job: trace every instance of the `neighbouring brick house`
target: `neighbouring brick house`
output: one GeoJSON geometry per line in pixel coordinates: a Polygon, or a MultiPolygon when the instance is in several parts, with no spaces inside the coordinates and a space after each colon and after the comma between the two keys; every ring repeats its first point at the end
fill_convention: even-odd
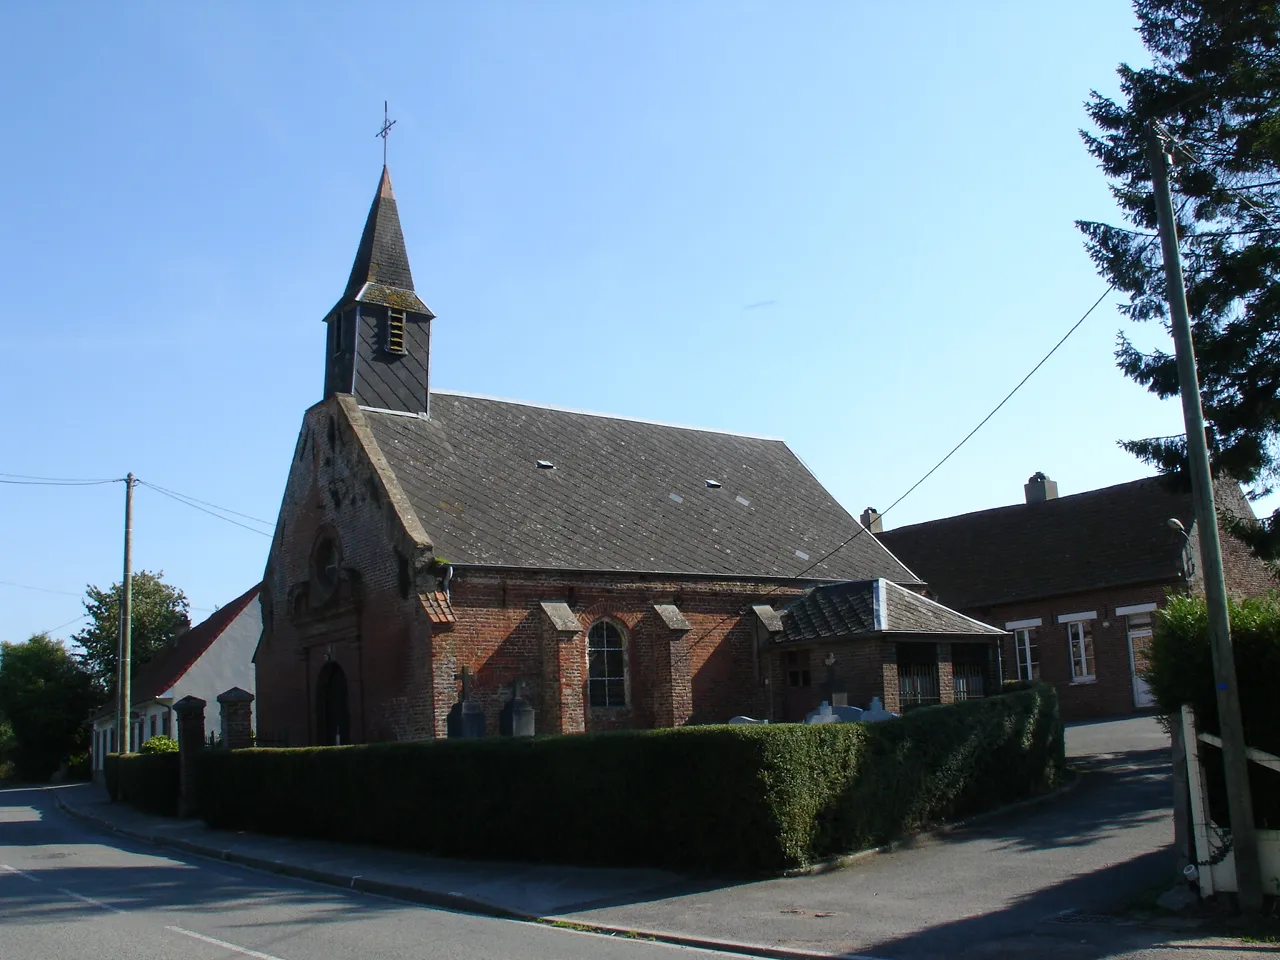
{"type": "MultiPolygon", "coordinates": [[[[875,511],[864,512],[863,520],[886,546],[928,582],[930,592],[945,604],[1010,632],[1001,649],[1004,678],[1039,678],[1057,686],[1065,719],[1117,716],[1154,705],[1143,679],[1153,614],[1171,592],[1204,590],[1198,570],[1199,538],[1190,494],[1165,477],[1149,478],[1059,498],[1055,482],[1038,473],[1025,484],[1025,502],[880,532],[875,511]]],[[[1263,594],[1276,586],[1267,569],[1240,541],[1223,531],[1222,544],[1228,591],[1240,596],[1263,594]]],[[[1214,486],[1219,513],[1252,518],[1252,510],[1236,483],[1221,480],[1214,486]]]]}
{"type": "MultiPolygon", "coordinates": [[[[177,727],[173,715],[173,704],[187,696],[195,696],[213,704],[218,695],[235,686],[252,693],[255,679],[252,658],[261,634],[261,610],[258,601],[259,585],[254,586],[160,649],[149,660],[132,671],[129,750],[135,751],[152,736],[161,735],[177,738],[177,727]]],[[[92,738],[92,769],[96,775],[102,770],[104,754],[117,751],[116,703],[113,699],[91,716],[92,738]]],[[[217,711],[207,716],[205,735],[218,732],[217,711]]]]}
{"type": "MultiPolygon", "coordinates": [[[[431,312],[415,293],[389,177],[384,168],[345,293],[326,318],[325,396],[304,416],[264,577],[262,636],[256,654],[259,736],[275,743],[343,743],[443,736],[465,680],[491,734],[516,684],[535,708],[538,732],[569,732],[727,720],[735,714],[781,715],[784,645],[772,643],[755,607],[781,606],[819,582],[870,580],[920,589],[924,586],[838,504],[782,441],[428,389],[431,312]]],[[[876,660],[877,692],[897,679],[876,660]]]]}

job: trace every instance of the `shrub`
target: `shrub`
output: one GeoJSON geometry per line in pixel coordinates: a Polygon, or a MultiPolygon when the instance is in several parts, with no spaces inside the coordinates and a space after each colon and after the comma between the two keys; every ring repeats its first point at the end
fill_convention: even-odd
{"type": "Polygon", "coordinates": [[[202,814],[211,825],[413,848],[445,856],[729,870],[773,870],[888,841],[931,820],[971,813],[1052,787],[1063,770],[1062,730],[1053,689],[1040,686],[1011,694],[914,712],[903,719],[874,724],[723,726],[522,739],[449,740],[334,747],[206,752],[198,758],[197,789],[202,814]]]}
{"type": "Polygon", "coordinates": [[[104,780],[111,799],[130,803],[142,810],[166,816],[176,816],[178,811],[179,783],[179,754],[167,751],[158,753],[108,754],[104,761],[104,780]]]}
{"type": "Polygon", "coordinates": [[[172,752],[177,752],[179,748],[176,740],[170,737],[163,735],[156,735],[151,737],[140,746],[139,751],[144,754],[148,754],[172,752]]]}
{"type": "MultiPolygon", "coordinates": [[[[1220,734],[1212,651],[1209,643],[1207,606],[1203,597],[1175,595],[1156,616],[1149,668],[1144,676],[1164,713],[1176,714],[1184,702],[1192,706],[1202,729],[1220,734]]],[[[1280,600],[1274,595],[1229,602],[1232,644],[1246,744],[1280,756],[1280,711],[1274,707],[1275,691],[1280,688],[1280,600]]],[[[1252,762],[1248,764],[1257,826],[1280,828],[1280,775],[1252,762]]],[[[1216,822],[1228,824],[1219,750],[1203,748],[1212,811],[1216,822]]]]}
{"type": "Polygon", "coordinates": [[[88,781],[92,779],[91,760],[89,752],[84,752],[71,756],[68,761],[68,781],[88,781]]]}

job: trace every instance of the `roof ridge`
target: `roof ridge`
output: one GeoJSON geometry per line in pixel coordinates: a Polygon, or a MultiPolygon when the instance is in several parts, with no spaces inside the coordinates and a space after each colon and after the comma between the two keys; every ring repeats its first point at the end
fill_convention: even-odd
{"type": "Polygon", "coordinates": [[[882,531],[881,536],[919,527],[988,514],[1024,508],[1033,506],[1039,508],[1079,498],[1106,493],[1124,487],[1129,487],[1166,479],[1165,475],[1158,474],[1053,498],[1037,504],[1018,503],[1006,504],[917,522],[882,531]]]}
{"type": "Polygon", "coordinates": [[[786,445],[786,441],[782,438],[742,432],[674,423],[638,417],[567,407],[551,404],[436,387],[432,387],[429,393],[445,396],[450,396],[523,406],[565,413],[638,423],[656,426],[780,443],[786,445]]]}

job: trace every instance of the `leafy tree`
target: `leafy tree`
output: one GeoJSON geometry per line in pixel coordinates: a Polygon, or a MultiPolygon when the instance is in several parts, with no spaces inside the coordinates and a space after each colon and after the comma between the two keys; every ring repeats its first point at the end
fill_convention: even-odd
{"type": "MultiPolygon", "coordinates": [[[[1252,486],[1254,495],[1264,495],[1280,475],[1280,191],[1280,12],[1273,0],[1134,0],[1140,34],[1154,61],[1148,68],[1119,67],[1122,95],[1119,102],[1093,92],[1086,108],[1098,131],[1081,135],[1111,182],[1111,190],[1132,228],[1080,221],[1088,250],[1103,275],[1129,297],[1121,312],[1136,321],[1161,320],[1167,327],[1166,294],[1149,167],[1143,148],[1147,122],[1159,120],[1178,145],[1172,179],[1203,401],[1215,470],[1252,486]]],[[[1171,350],[1141,351],[1121,332],[1115,358],[1124,373],[1163,399],[1179,396],[1176,362],[1171,350]]],[[[1186,457],[1183,437],[1126,440],[1121,446],[1166,473],[1183,471],[1186,457]]],[[[1239,530],[1265,558],[1280,555],[1280,511],[1256,527],[1239,530]]]]}
{"type": "Polygon", "coordinates": [[[12,727],[0,712],[0,784],[11,777],[13,770],[13,758],[16,751],[16,741],[13,735],[12,727]]]}
{"type": "Polygon", "coordinates": [[[56,770],[61,762],[74,752],[85,748],[90,737],[86,722],[88,711],[98,702],[92,677],[78,665],[62,643],[42,633],[21,644],[0,643],[0,710],[13,734],[12,758],[19,777],[43,782],[56,770]]]}
{"type": "MultiPolygon", "coordinates": [[[[135,668],[147,662],[156,651],[190,627],[189,604],[183,591],[163,581],[163,573],[142,571],[133,575],[131,605],[131,662],[135,668]]],[[[119,582],[106,591],[92,585],[87,586],[84,605],[91,622],[72,638],[84,648],[81,661],[103,689],[114,689],[118,663],[119,628],[122,586],[119,582]]]]}

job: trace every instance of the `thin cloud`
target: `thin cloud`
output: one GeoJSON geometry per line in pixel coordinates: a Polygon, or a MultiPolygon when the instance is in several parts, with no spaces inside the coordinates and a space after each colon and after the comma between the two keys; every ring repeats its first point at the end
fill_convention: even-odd
{"type": "Polygon", "coordinates": [[[775,304],[776,300],[765,300],[746,305],[741,309],[746,310],[753,310],[769,306],[775,304]]]}

